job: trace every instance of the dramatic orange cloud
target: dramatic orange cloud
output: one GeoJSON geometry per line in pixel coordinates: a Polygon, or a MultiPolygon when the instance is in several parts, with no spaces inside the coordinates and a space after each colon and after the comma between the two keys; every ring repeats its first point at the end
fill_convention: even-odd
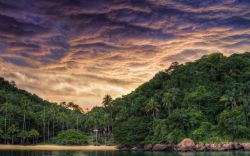
{"type": "Polygon", "coordinates": [[[101,105],[102,97],[106,94],[118,97],[128,93],[152,77],[155,73],[168,67],[171,62],[176,61],[183,63],[197,59],[203,55],[215,52],[221,52],[226,55],[250,51],[250,2],[240,0],[209,1],[199,0],[125,0],[109,1],[101,0],[62,0],[58,1],[44,0],[16,0],[8,1],[0,0],[0,75],[8,80],[15,80],[18,87],[25,89],[48,100],[57,102],[66,101],[72,101],[87,109],[97,105],[101,105]]]}

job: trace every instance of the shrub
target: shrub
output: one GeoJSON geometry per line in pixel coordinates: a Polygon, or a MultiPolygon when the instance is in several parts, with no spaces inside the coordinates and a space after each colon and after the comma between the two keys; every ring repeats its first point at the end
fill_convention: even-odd
{"type": "Polygon", "coordinates": [[[88,144],[88,137],[82,132],[75,130],[71,129],[69,130],[63,131],[58,134],[54,139],[54,143],[62,145],[77,145],[88,144]]]}

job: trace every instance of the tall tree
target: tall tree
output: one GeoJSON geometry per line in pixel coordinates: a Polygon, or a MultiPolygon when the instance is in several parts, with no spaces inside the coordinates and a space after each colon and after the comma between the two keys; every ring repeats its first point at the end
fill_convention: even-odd
{"type": "Polygon", "coordinates": [[[105,108],[109,108],[113,106],[111,106],[112,102],[112,97],[109,95],[105,95],[103,99],[102,104],[103,104],[105,108]]]}
{"type": "Polygon", "coordinates": [[[32,129],[28,132],[28,136],[32,138],[32,143],[35,144],[35,141],[39,135],[39,133],[36,129],[32,129]]]}
{"type": "Polygon", "coordinates": [[[14,124],[12,124],[8,129],[8,133],[12,134],[11,135],[11,143],[14,144],[14,139],[15,135],[19,132],[19,128],[14,124]]]}
{"type": "Polygon", "coordinates": [[[152,113],[153,118],[157,117],[156,116],[156,113],[159,112],[160,107],[157,101],[153,98],[151,98],[147,104],[145,108],[145,111],[148,113],[152,113]]]}

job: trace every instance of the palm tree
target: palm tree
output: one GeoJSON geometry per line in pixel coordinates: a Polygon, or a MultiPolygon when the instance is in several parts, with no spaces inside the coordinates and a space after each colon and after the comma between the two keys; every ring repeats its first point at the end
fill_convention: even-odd
{"type": "Polygon", "coordinates": [[[2,137],[3,133],[4,133],[2,129],[0,129],[0,137],[2,137]]]}
{"type": "Polygon", "coordinates": [[[103,99],[102,105],[103,104],[105,108],[107,108],[111,107],[112,97],[109,95],[105,95],[103,99]]]}
{"type": "Polygon", "coordinates": [[[35,129],[31,129],[28,133],[28,137],[31,137],[32,139],[33,145],[35,143],[35,139],[39,136],[39,132],[35,129]]]}
{"type": "Polygon", "coordinates": [[[54,137],[55,133],[55,117],[57,109],[57,105],[53,105],[52,110],[52,137],[54,137]]]}
{"type": "Polygon", "coordinates": [[[156,113],[159,112],[159,105],[157,101],[153,98],[151,98],[149,102],[147,104],[145,108],[146,113],[152,112],[152,115],[154,119],[156,117],[156,113]]]}
{"type": "Polygon", "coordinates": [[[110,122],[108,126],[108,131],[109,133],[111,128],[112,130],[112,124],[113,126],[112,122],[113,116],[113,110],[112,97],[109,95],[105,95],[103,99],[103,102],[102,103],[104,106],[109,112],[110,114],[110,118],[112,119],[109,120],[110,122]]]}
{"type": "Polygon", "coordinates": [[[90,130],[90,134],[93,130],[93,139],[94,137],[97,143],[97,131],[98,133],[97,128],[97,119],[95,115],[95,112],[90,112],[85,115],[87,115],[86,117],[85,124],[84,124],[86,127],[87,128],[90,130]]]}
{"type": "Polygon", "coordinates": [[[103,117],[102,120],[103,118],[102,122],[104,129],[103,131],[104,135],[104,143],[106,146],[107,142],[106,131],[109,133],[110,130],[109,129],[110,124],[112,121],[111,122],[112,118],[111,120],[110,115],[109,113],[103,113],[103,117]]]}
{"type": "Polygon", "coordinates": [[[11,135],[11,141],[13,145],[14,143],[14,135],[19,132],[19,128],[14,124],[12,124],[8,129],[8,133],[12,134],[11,135]]]}
{"type": "Polygon", "coordinates": [[[79,105],[72,103],[74,102],[69,102],[67,105],[69,109],[74,110],[72,111],[71,110],[71,115],[74,116],[74,113],[77,115],[75,116],[76,118],[76,125],[77,129],[76,127],[77,131],[79,128],[79,114],[82,114],[83,110],[79,105]],[[73,111],[76,111],[74,112],[73,111]]]}
{"type": "Polygon", "coordinates": [[[46,128],[45,120],[46,116],[45,118],[45,108],[44,106],[43,113],[43,141],[45,144],[45,138],[46,140],[45,135],[45,126],[46,128]]]}
{"type": "Polygon", "coordinates": [[[6,145],[8,142],[11,138],[11,137],[8,133],[4,133],[3,136],[3,138],[5,142],[6,145]]]}
{"type": "Polygon", "coordinates": [[[58,112],[57,117],[56,115],[56,120],[59,124],[60,122],[61,128],[61,130],[65,130],[65,126],[67,121],[67,117],[64,112],[58,112]]]}
{"type": "Polygon", "coordinates": [[[244,111],[246,123],[247,126],[248,122],[248,117],[250,105],[249,106],[250,100],[249,96],[250,90],[250,83],[245,83],[247,84],[240,85],[239,89],[238,93],[239,92],[238,98],[240,99],[238,101],[243,104],[244,111]]]}
{"type": "Polygon", "coordinates": [[[27,97],[24,97],[23,101],[24,101],[22,105],[23,113],[23,126],[22,130],[25,131],[26,131],[26,108],[28,104],[27,99],[27,97]]]}
{"type": "Polygon", "coordinates": [[[221,102],[225,103],[225,105],[230,107],[232,109],[237,106],[237,98],[236,91],[237,90],[233,89],[230,91],[226,91],[226,95],[225,93],[220,99],[221,102]]]}
{"type": "Polygon", "coordinates": [[[9,116],[10,108],[11,105],[7,102],[5,102],[3,106],[5,107],[1,108],[4,113],[4,132],[3,130],[4,135],[3,133],[4,138],[4,142],[6,143],[8,142],[6,142],[9,135],[7,134],[8,132],[7,133],[8,128],[7,130],[8,125],[7,124],[7,120],[9,116]]]}
{"type": "Polygon", "coordinates": [[[21,131],[17,136],[20,138],[21,142],[21,144],[25,144],[25,142],[28,136],[28,132],[26,131],[21,131]]]}
{"type": "Polygon", "coordinates": [[[0,138],[3,138],[4,134],[3,130],[1,128],[0,130],[0,138]]]}
{"type": "Polygon", "coordinates": [[[195,93],[197,101],[198,101],[198,105],[199,111],[201,106],[201,102],[202,98],[206,95],[206,91],[207,92],[205,87],[203,86],[198,86],[196,89],[195,93]]]}
{"type": "Polygon", "coordinates": [[[175,107],[178,107],[178,99],[177,99],[180,93],[180,90],[177,88],[172,88],[170,89],[166,92],[164,93],[162,101],[163,102],[163,106],[167,109],[169,114],[170,114],[171,109],[175,107]]]}
{"type": "MultiPolygon", "coordinates": [[[[5,127],[5,134],[3,135],[7,135],[7,122],[8,108],[8,103],[6,101],[5,106],[5,121],[4,119],[5,127]]],[[[6,140],[5,138],[5,142],[6,144],[6,140]]]]}
{"type": "Polygon", "coordinates": [[[170,111],[173,107],[173,98],[171,94],[172,93],[167,92],[165,94],[164,92],[162,103],[163,101],[163,106],[168,110],[168,114],[170,114],[170,111]]]}

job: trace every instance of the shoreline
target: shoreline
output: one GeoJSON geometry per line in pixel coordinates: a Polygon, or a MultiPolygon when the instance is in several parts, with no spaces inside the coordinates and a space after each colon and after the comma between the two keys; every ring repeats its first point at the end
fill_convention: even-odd
{"type": "Polygon", "coordinates": [[[115,146],[91,146],[93,145],[87,146],[89,145],[84,146],[80,146],[58,145],[12,145],[0,144],[0,151],[3,150],[71,150],[94,151],[116,151],[119,149],[115,146]]]}
{"type": "Polygon", "coordinates": [[[192,142],[188,142],[192,140],[185,140],[185,138],[182,142],[176,145],[164,144],[150,144],[142,146],[127,147],[123,147],[118,150],[125,151],[142,151],[161,152],[212,152],[231,151],[250,151],[250,143],[222,143],[202,144],[195,144],[192,142]]]}
{"type": "Polygon", "coordinates": [[[187,144],[181,145],[180,144],[176,145],[156,144],[152,145],[152,144],[145,145],[143,146],[138,146],[127,148],[129,147],[123,147],[119,148],[118,146],[108,146],[80,145],[49,145],[12,145],[0,144],[0,151],[7,150],[38,150],[36,151],[42,150],[47,151],[45,150],[52,151],[61,151],[65,150],[74,151],[136,151],[163,152],[209,152],[230,151],[250,151],[250,143],[216,143],[214,144],[195,144],[191,145],[191,146],[187,144]]]}

